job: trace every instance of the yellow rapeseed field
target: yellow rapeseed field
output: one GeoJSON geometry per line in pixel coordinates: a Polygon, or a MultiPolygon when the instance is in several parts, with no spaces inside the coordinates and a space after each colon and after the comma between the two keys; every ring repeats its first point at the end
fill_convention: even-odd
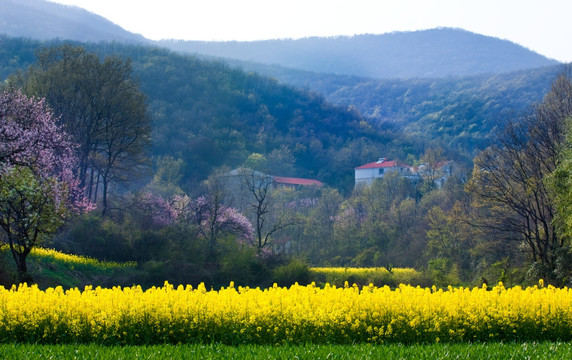
{"type": "MultiPolygon", "coordinates": [[[[390,271],[383,267],[313,267],[309,269],[315,273],[326,274],[332,274],[355,275],[363,275],[380,273],[385,274],[391,274],[390,271]]],[[[400,275],[413,275],[417,273],[415,269],[411,268],[394,268],[391,272],[392,273],[400,275]]]]}
{"type": "Polygon", "coordinates": [[[102,261],[93,258],[71,254],[64,253],[53,249],[34,247],[29,255],[44,258],[48,258],[71,264],[89,266],[93,266],[104,269],[132,267],[136,266],[136,262],[124,262],[102,261]]]}
{"type": "Polygon", "coordinates": [[[64,290],[58,287],[41,291],[35,286],[23,285],[9,289],[0,288],[0,342],[25,342],[44,343],[93,342],[107,344],[204,343],[218,342],[227,344],[344,343],[367,342],[371,343],[400,342],[404,343],[458,341],[530,341],[553,340],[568,341],[572,339],[572,294],[569,289],[544,286],[506,288],[501,284],[491,288],[424,288],[401,285],[397,288],[367,286],[323,287],[294,285],[288,288],[275,286],[267,289],[230,286],[217,291],[206,289],[203,284],[196,288],[166,284],[162,287],[143,291],[140,287],[120,288],[92,288],[64,290]]]}
{"type": "Polygon", "coordinates": [[[391,271],[383,267],[311,267],[310,270],[315,276],[316,281],[320,283],[327,283],[334,284],[338,286],[343,286],[346,280],[352,283],[356,283],[362,285],[373,283],[378,286],[387,285],[395,287],[402,283],[410,284],[429,283],[424,277],[422,273],[418,272],[412,268],[392,268],[391,271]]]}
{"type": "MultiPolygon", "coordinates": [[[[96,259],[84,256],[64,253],[53,249],[38,247],[33,247],[30,253],[30,258],[36,258],[62,262],[74,266],[93,267],[103,270],[134,267],[138,264],[134,262],[124,262],[104,261],[100,261],[96,259]]],[[[10,253],[9,246],[5,245],[0,245],[0,253],[5,252],[10,253]]]]}

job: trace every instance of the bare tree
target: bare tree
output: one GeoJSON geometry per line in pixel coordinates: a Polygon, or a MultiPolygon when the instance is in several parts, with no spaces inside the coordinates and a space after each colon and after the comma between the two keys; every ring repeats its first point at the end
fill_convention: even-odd
{"type": "Polygon", "coordinates": [[[21,86],[26,94],[44,97],[65,129],[78,145],[77,154],[79,161],[78,177],[80,181],[80,185],[86,189],[86,195],[94,201],[101,199],[103,215],[108,211],[108,195],[111,183],[118,183],[135,178],[135,174],[146,165],[145,149],[150,143],[150,122],[144,96],[140,91],[137,82],[132,79],[132,70],[130,61],[115,57],[108,57],[102,60],[95,54],[89,53],[82,48],[69,45],[61,45],[42,49],[38,54],[37,63],[24,74],[20,74],[13,79],[13,83],[21,86]]]}
{"type": "Polygon", "coordinates": [[[558,234],[554,225],[555,211],[554,195],[547,186],[546,179],[556,168],[559,151],[565,136],[564,127],[565,119],[572,114],[572,87],[569,79],[563,75],[554,82],[551,91],[540,105],[529,115],[508,121],[503,130],[494,140],[493,144],[479,155],[475,160],[473,176],[466,188],[473,195],[475,208],[480,211],[480,216],[474,221],[473,225],[488,229],[495,238],[501,238],[506,242],[516,241],[516,249],[522,243],[527,250],[531,260],[542,269],[539,275],[552,276],[558,264],[558,254],[565,245],[565,239],[558,234]]]}
{"type": "Polygon", "coordinates": [[[275,203],[272,196],[273,184],[273,177],[254,170],[248,169],[240,169],[241,182],[245,189],[251,196],[248,204],[252,213],[256,236],[252,245],[256,247],[259,252],[268,245],[272,236],[279,231],[297,223],[295,219],[279,214],[275,207],[275,203]]]}

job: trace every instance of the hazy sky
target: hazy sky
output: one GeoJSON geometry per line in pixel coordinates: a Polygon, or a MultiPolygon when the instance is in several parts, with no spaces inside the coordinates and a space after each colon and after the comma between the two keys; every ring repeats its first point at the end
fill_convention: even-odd
{"type": "Polygon", "coordinates": [[[104,17],[129,31],[141,34],[150,39],[223,40],[251,40],[363,34],[380,34],[395,31],[405,31],[426,29],[438,27],[455,27],[512,41],[548,57],[564,62],[572,62],[572,0],[321,0],[49,0],[60,3],[79,6],[104,17]]]}

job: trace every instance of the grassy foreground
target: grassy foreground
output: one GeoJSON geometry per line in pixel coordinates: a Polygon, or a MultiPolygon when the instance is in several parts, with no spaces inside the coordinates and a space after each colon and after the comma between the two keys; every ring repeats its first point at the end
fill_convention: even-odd
{"type": "Polygon", "coordinates": [[[0,344],[0,352],[2,359],[137,359],[187,359],[191,358],[210,359],[372,359],[568,359],[572,358],[572,343],[543,342],[541,343],[509,343],[439,344],[406,346],[398,344],[378,345],[333,345],[265,346],[245,345],[235,347],[215,344],[211,345],[181,345],[133,346],[67,345],[0,344]]]}

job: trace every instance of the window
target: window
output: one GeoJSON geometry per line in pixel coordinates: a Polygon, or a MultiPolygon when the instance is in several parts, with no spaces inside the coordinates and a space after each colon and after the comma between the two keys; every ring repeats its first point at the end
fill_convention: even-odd
{"type": "Polygon", "coordinates": [[[380,168],[378,174],[381,175],[384,173],[384,168],[380,168]]]}

